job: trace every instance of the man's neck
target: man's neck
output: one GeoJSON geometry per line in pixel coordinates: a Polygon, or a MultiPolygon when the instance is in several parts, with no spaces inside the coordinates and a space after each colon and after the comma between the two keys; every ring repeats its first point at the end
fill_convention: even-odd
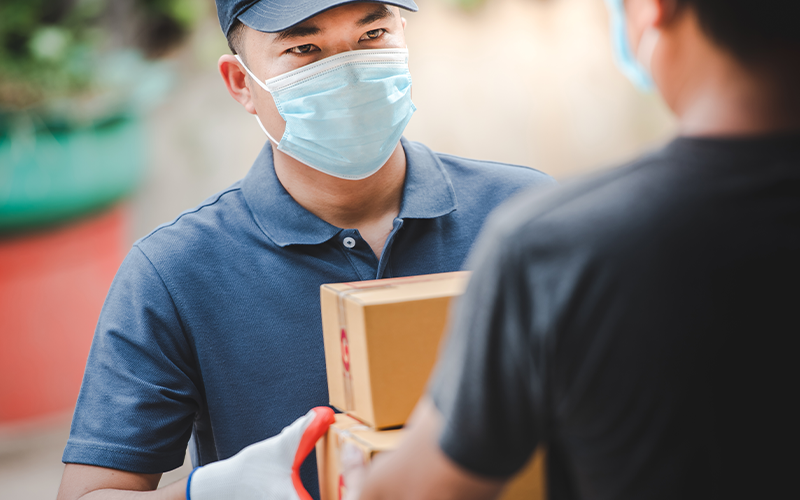
{"type": "Polygon", "coordinates": [[[274,164],[277,177],[289,194],[303,207],[321,219],[335,226],[345,229],[358,229],[361,235],[372,248],[376,255],[380,256],[387,237],[392,230],[393,222],[399,213],[402,201],[406,170],[406,157],[402,147],[399,143],[389,159],[379,171],[365,179],[355,181],[337,178],[320,172],[301,163],[273,147],[274,164]]]}
{"type": "Polygon", "coordinates": [[[664,95],[677,115],[681,134],[689,136],[752,136],[794,131],[800,131],[800,96],[797,91],[800,80],[800,72],[791,61],[798,61],[800,54],[778,53],[773,52],[753,63],[744,63],[706,38],[695,18],[676,28],[681,32],[682,41],[675,39],[667,51],[671,52],[670,63],[672,76],[664,95]]]}
{"type": "Polygon", "coordinates": [[[679,126],[682,134],[693,136],[751,136],[771,134],[792,131],[800,131],[800,101],[794,91],[789,90],[789,85],[779,77],[768,72],[757,74],[732,71],[722,71],[697,88],[687,98],[679,116],[679,126]]]}

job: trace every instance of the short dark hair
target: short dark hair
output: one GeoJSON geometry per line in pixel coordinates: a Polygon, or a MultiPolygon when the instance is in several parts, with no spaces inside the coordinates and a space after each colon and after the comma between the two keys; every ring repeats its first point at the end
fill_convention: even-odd
{"type": "Polygon", "coordinates": [[[245,26],[240,20],[236,19],[231,26],[227,36],[227,40],[229,48],[234,55],[238,54],[242,55],[243,50],[245,30],[246,30],[245,26]]]}
{"type": "Polygon", "coordinates": [[[677,0],[678,6],[689,6],[695,9],[703,29],[710,38],[733,53],[737,57],[745,60],[759,57],[767,51],[778,48],[800,48],[800,30],[797,25],[800,14],[800,3],[796,0],[677,0]]]}

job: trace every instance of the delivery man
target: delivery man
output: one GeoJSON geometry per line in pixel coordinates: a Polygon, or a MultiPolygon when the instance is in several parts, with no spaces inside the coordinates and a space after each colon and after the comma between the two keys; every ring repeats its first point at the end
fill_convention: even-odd
{"type": "MultiPolygon", "coordinates": [[[[63,461],[67,463],[58,498],[139,498],[130,491],[140,491],[141,498],[186,498],[187,480],[154,493],[162,473],[182,465],[188,444],[194,466],[214,465],[197,469],[188,493],[192,499],[283,498],[272,489],[256,493],[249,479],[264,480],[263,455],[240,454],[235,462],[226,461],[245,447],[278,434],[282,428],[328,400],[318,289],[323,284],[459,270],[488,213],[521,187],[552,183],[548,176],[528,168],[465,159],[437,153],[400,137],[414,110],[401,8],[417,10],[413,0],[359,2],[340,0],[217,0],[218,18],[235,54],[222,56],[218,66],[230,94],[257,119],[267,142],[246,178],[136,242],[121,267],[110,290],[98,324],[63,461]]],[[[301,472],[302,481],[316,498],[317,474],[313,455],[301,472]]],[[[286,448],[294,459],[300,440],[286,448]]],[[[305,431],[313,417],[297,424],[305,431]]]]}
{"type": "Polygon", "coordinates": [[[800,330],[800,84],[800,3],[780,0],[609,0],[620,59],[627,74],[642,86],[652,80],[678,119],[680,136],[663,149],[620,168],[513,202],[494,215],[469,262],[475,271],[466,294],[459,303],[450,337],[424,400],[415,411],[404,446],[376,463],[361,499],[491,499],[540,446],[546,450],[548,499],[740,499],[796,497],[798,433],[796,339],[800,330]]]}

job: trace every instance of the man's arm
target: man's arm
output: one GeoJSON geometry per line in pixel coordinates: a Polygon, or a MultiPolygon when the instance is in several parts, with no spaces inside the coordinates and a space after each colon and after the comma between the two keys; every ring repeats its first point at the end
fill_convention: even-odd
{"type": "Polygon", "coordinates": [[[383,457],[378,456],[371,469],[361,496],[361,500],[446,500],[450,499],[471,500],[488,500],[496,497],[504,486],[504,481],[477,476],[465,470],[453,462],[439,447],[438,440],[441,430],[442,416],[429,398],[425,397],[419,403],[407,428],[407,432],[401,447],[383,457]]]}
{"type": "Polygon", "coordinates": [[[156,490],[162,474],[142,474],[86,465],[74,464],[67,464],[65,468],[58,494],[57,500],[128,500],[140,499],[155,500],[185,500],[185,496],[187,479],[183,479],[165,488],[156,490]]]}
{"type": "Polygon", "coordinates": [[[316,407],[288,426],[278,435],[246,447],[234,456],[196,469],[188,478],[156,491],[161,474],[142,474],[84,465],[68,464],[64,473],[57,500],[138,500],[253,500],[266,498],[278,500],[299,500],[311,498],[300,481],[300,468],[320,437],[326,433],[334,418],[334,411],[327,407],[316,407]]]}

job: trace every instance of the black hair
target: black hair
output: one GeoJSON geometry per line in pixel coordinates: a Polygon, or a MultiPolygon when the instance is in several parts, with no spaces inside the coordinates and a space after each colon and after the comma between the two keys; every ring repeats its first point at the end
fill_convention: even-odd
{"type": "Polygon", "coordinates": [[[703,30],[712,40],[729,50],[738,58],[744,60],[759,58],[774,49],[800,49],[800,30],[797,25],[800,14],[800,3],[796,0],[677,0],[678,7],[688,6],[693,8],[696,12],[703,30]]]}
{"type": "Polygon", "coordinates": [[[236,19],[231,26],[226,37],[229,48],[234,55],[241,54],[243,53],[245,26],[242,22],[236,19]]]}

